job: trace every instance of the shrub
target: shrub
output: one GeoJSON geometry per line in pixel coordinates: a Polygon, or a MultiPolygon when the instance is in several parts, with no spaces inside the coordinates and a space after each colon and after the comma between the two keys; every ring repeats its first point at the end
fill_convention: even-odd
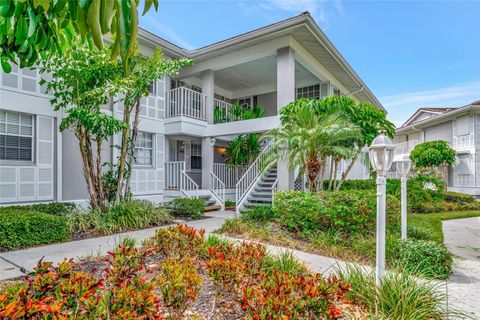
{"type": "Polygon", "coordinates": [[[162,319],[160,312],[161,308],[161,299],[155,295],[155,285],[153,281],[147,281],[141,273],[144,267],[144,260],[138,250],[130,246],[120,245],[110,256],[107,260],[109,267],[105,269],[105,273],[98,279],[87,273],[75,270],[73,261],[64,261],[54,268],[51,263],[40,261],[35,270],[35,275],[27,276],[24,284],[8,287],[0,296],[0,319],[78,319],[82,320],[97,319],[162,319]]]}
{"type": "Polygon", "coordinates": [[[236,205],[236,203],[234,201],[230,200],[225,200],[225,204],[224,202],[225,207],[235,207],[236,205]]]}
{"type": "Polygon", "coordinates": [[[185,225],[178,224],[174,227],[170,227],[166,229],[158,229],[152,239],[145,244],[154,246],[156,251],[165,255],[177,258],[190,257],[194,258],[199,254],[204,242],[204,234],[205,232],[202,228],[199,232],[195,228],[185,225]]]}
{"type": "Polygon", "coordinates": [[[433,282],[422,281],[410,276],[407,271],[399,274],[393,273],[387,273],[382,281],[377,295],[377,288],[375,284],[375,273],[367,271],[361,267],[348,265],[346,269],[337,269],[336,272],[340,278],[349,283],[352,289],[346,293],[346,299],[363,306],[370,311],[371,319],[404,319],[427,320],[440,320],[447,319],[455,313],[444,308],[447,303],[446,297],[442,292],[443,289],[433,282]],[[378,313],[374,312],[376,307],[378,313]]]}
{"type": "Polygon", "coordinates": [[[106,235],[132,230],[162,225],[171,221],[171,217],[164,208],[155,207],[152,202],[137,200],[124,200],[119,205],[109,207],[106,212],[102,213],[97,211],[92,211],[88,213],[80,213],[69,216],[69,223],[71,232],[86,232],[94,230],[106,235]]]}
{"type": "MultiPolygon", "coordinates": [[[[284,226],[291,231],[308,235],[314,232],[334,229],[345,234],[368,233],[374,232],[376,217],[376,194],[371,191],[363,191],[354,190],[350,191],[342,191],[315,193],[301,192],[303,191],[280,192],[277,194],[274,208],[275,219],[279,224],[284,226]]],[[[389,222],[394,222],[398,220],[399,202],[396,198],[387,195],[387,213],[389,222]]]]}
{"type": "Polygon", "coordinates": [[[193,264],[192,259],[188,258],[185,258],[179,261],[168,259],[162,263],[162,274],[159,281],[164,303],[169,310],[170,316],[173,319],[181,319],[189,301],[195,301],[201,287],[201,279],[193,264]]]}
{"type": "Polygon", "coordinates": [[[447,279],[450,273],[451,273],[452,259],[451,255],[445,246],[432,241],[418,240],[408,240],[401,245],[398,263],[399,268],[413,274],[421,275],[428,278],[447,279]]]}
{"type": "Polygon", "coordinates": [[[261,206],[256,206],[252,209],[247,210],[243,212],[242,213],[241,217],[243,220],[255,222],[263,222],[270,221],[273,219],[274,215],[272,207],[267,205],[263,205],[261,206]]]}
{"type": "Polygon", "coordinates": [[[33,211],[23,209],[19,210],[14,207],[10,208],[8,207],[0,210],[0,250],[12,250],[39,245],[65,241],[69,239],[70,237],[67,221],[64,217],[33,211]]]}
{"type": "Polygon", "coordinates": [[[443,194],[446,201],[450,202],[459,203],[470,203],[475,201],[475,198],[471,195],[455,192],[449,191],[443,194]]]}
{"type": "Polygon", "coordinates": [[[179,198],[171,201],[167,203],[166,207],[172,210],[172,213],[175,215],[187,217],[193,219],[197,219],[203,217],[205,208],[205,201],[200,198],[196,199],[184,198],[179,198]]]}
{"type": "Polygon", "coordinates": [[[77,205],[73,203],[69,202],[52,202],[48,203],[44,203],[29,205],[23,205],[4,207],[0,207],[0,212],[4,210],[16,210],[33,211],[45,213],[47,214],[62,215],[73,213],[78,209],[77,205]]]}
{"type": "Polygon", "coordinates": [[[315,274],[296,277],[288,273],[279,273],[275,272],[269,276],[262,276],[259,285],[248,285],[243,287],[243,295],[241,301],[242,308],[247,314],[246,319],[258,320],[279,319],[335,319],[342,315],[341,311],[336,308],[334,302],[337,300],[343,299],[345,292],[349,290],[349,285],[344,285],[342,281],[333,276],[325,280],[320,274],[315,274]]]}
{"type": "Polygon", "coordinates": [[[243,242],[242,244],[235,246],[231,244],[225,245],[216,245],[208,249],[210,259],[207,263],[207,269],[212,279],[221,285],[227,290],[233,291],[238,288],[242,282],[257,278],[264,266],[264,258],[266,255],[266,248],[262,245],[243,242]]]}
{"type": "Polygon", "coordinates": [[[263,271],[267,274],[272,274],[275,272],[283,273],[285,272],[297,277],[303,274],[307,273],[308,269],[303,263],[299,261],[295,255],[290,251],[282,251],[274,255],[270,254],[265,256],[264,261],[263,271]]]}

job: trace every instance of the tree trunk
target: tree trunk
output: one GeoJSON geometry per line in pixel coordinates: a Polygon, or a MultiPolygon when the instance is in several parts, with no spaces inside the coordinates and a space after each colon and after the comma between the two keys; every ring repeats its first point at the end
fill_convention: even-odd
{"type": "Polygon", "coordinates": [[[342,175],[341,179],[336,188],[336,190],[339,190],[346,179],[346,178],[348,175],[361,152],[362,148],[362,147],[359,146],[357,150],[357,151],[352,159],[351,163],[350,163],[345,171],[345,172],[342,173],[342,175]]]}
{"type": "Polygon", "coordinates": [[[117,186],[115,198],[115,203],[117,206],[120,202],[123,190],[124,183],[124,179],[125,175],[124,172],[126,165],[126,161],[128,148],[128,144],[130,124],[130,115],[131,109],[126,104],[124,108],[123,122],[127,124],[128,126],[122,129],[122,136],[121,143],[120,156],[118,161],[117,186]]]}
{"type": "Polygon", "coordinates": [[[323,157],[319,160],[320,164],[320,169],[319,182],[317,185],[317,191],[323,191],[324,189],[324,185],[326,166],[326,159],[323,157]]]}
{"type": "Polygon", "coordinates": [[[102,141],[100,137],[97,137],[96,142],[97,148],[96,153],[96,181],[98,192],[98,196],[99,204],[101,208],[102,211],[104,211],[106,207],[106,202],[102,178],[102,164],[103,166],[101,153],[102,151],[102,141]]]}
{"type": "Polygon", "coordinates": [[[91,169],[88,153],[86,146],[86,141],[88,138],[85,133],[82,129],[76,129],[76,135],[78,139],[80,152],[82,159],[82,164],[84,176],[86,182],[89,195],[90,199],[90,205],[92,209],[100,209],[97,199],[97,194],[94,181],[92,180],[91,169]]]}
{"type": "Polygon", "coordinates": [[[309,190],[310,192],[314,192],[316,190],[315,186],[315,182],[321,169],[321,164],[319,160],[315,158],[310,158],[312,159],[307,159],[307,161],[305,165],[307,173],[307,176],[309,184],[309,190]]]}
{"type": "Polygon", "coordinates": [[[127,198],[129,197],[130,185],[131,176],[135,150],[136,139],[138,134],[138,129],[140,110],[140,100],[138,100],[135,105],[135,115],[134,120],[131,131],[131,135],[130,142],[128,160],[128,165],[129,171],[128,169],[125,185],[125,190],[124,197],[127,198]]]}
{"type": "Polygon", "coordinates": [[[339,182],[337,179],[337,173],[339,166],[340,159],[339,158],[335,158],[335,166],[334,181],[334,185],[332,190],[336,190],[337,186],[339,182]]]}
{"type": "Polygon", "coordinates": [[[334,162],[333,157],[331,157],[330,162],[330,170],[329,179],[328,190],[332,190],[333,186],[332,183],[333,185],[333,175],[334,171],[333,168],[334,162]]]}

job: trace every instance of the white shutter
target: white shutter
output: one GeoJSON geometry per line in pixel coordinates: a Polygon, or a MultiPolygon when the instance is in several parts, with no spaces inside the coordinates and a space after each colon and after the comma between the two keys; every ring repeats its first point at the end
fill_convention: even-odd
{"type": "Polygon", "coordinates": [[[37,200],[54,200],[54,171],[53,173],[54,165],[54,118],[42,116],[37,116],[37,194],[37,200]]]}
{"type": "Polygon", "coordinates": [[[0,167],[0,203],[13,202],[17,202],[17,172],[16,167],[0,167]]]}
{"type": "Polygon", "coordinates": [[[164,160],[165,154],[165,136],[162,134],[156,134],[156,161],[155,165],[156,169],[156,189],[160,191],[164,189],[164,178],[165,158],[164,160]]]}

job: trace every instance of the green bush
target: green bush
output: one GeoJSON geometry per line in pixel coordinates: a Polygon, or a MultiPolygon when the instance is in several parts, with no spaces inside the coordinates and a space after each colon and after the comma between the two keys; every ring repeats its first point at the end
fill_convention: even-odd
{"type": "Polygon", "coordinates": [[[268,205],[264,205],[260,206],[256,206],[253,208],[249,210],[242,212],[241,218],[245,220],[257,222],[264,222],[271,221],[274,217],[274,215],[272,207],[268,205]]]}
{"type": "Polygon", "coordinates": [[[23,207],[20,211],[15,207],[5,207],[0,210],[0,250],[12,250],[39,245],[65,241],[70,237],[67,220],[63,217],[31,210],[27,210],[23,207]]]}
{"type": "Polygon", "coordinates": [[[470,203],[475,201],[475,198],[471,195],[455,192],[448,191],[443,193],[445,201],[457,203],[470,203]]]}
{"type": "MultiPolygon", "coordinates": [[[[344,234],[371,233],[375,231],[376,211],[376,192],[370,191],[349,190],[351,191],[343,191],[312,193],[300,191],[279,192],[276,196],[274,208],[274,218],[281,225],[285,226],[288,230],[306,235],[311,233],[333,229],[344,234]]],[[[399,202],[395,197],[387,196],[387,214],[389,223],[394,223],[398,221],[399,211],[399,202]]]]}
{"type": "Polygon", "coordinates": [[[205,201],[200,198],[196,199],[184,198],[179,198],[171,201],[167,203],[166,207],[171,210],[174,215],[186,217],[193,219],[197,219],[204,216],[205,205],[205,201]]]}
{"type": "Polygon", "coordinates": [[[88,232],[95,231],[107,235],[120,232],[151,227],[162,225],[171,221],[171,216],[167,213],[165,209],[159,207],[155,207],[151,202],[138,200],[125,200],[118,205],[109,207],[106,212],[102,213],[96,211],[92,211],[88,213],[80,213],[69,215],[69,226],[72,233],[77,232],[88,232]]]}
{"type": "Polygon", "coordinates": [[[77,209],[77,205],[73,203],[69,202],[51,202],[49,203],[44,203],[29,205],[22,206],[18,205],[19,206],[0,207],[0,211],[7,209],[8,210],[13,209],[17,210],[32,211],[40,212],[49,214],[62,215],[73,213],[77,209]]]}
{"type": "Polygon", "coordinates": [[[399,268],[412,274],[422,275],[427,278],[447,279],[451,272],[452,262],[452,258],[447,248],[443,245],[432,241],[420,240],[407,240],[401,245],[398,263],[399,268]]]}

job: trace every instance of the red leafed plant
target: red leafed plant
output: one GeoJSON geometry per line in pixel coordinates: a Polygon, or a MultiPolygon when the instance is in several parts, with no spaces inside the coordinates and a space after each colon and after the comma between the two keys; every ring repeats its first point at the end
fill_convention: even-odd
{"type": "Polygon", "coordinates": [[[52,267],[52,263],[39,261],[35,269],[35,275],[26,277],[26,281],[20,285],[7,288],[0,296],[0,319],[65,319],[70,318],[71,315],[76,314],[76,319],[91,319],[99,317],[101,313],[101,301],[103,298],[100,292],[103,288],[103,280],[97,280],[93,278],[87,273],[73,270],[74,264],[72,260],[68,261],[65,260],[56,267],[52,267]]]}
{"type": "Polygon", "coordinates": [[[189,301],[195,301],[196,298],[201,288],[202,281],[190,258],[184,258],[181,260],[168,259],[162,263],[162,274],[159,280],[160,287],[165,305],[166,305],[169,310],[169,318],[174,319],[181,319],[189,301]]]}
{"type": "Polygon", "coordinates": [[[144,273],[140,273],[143,269],[143,256],[132,246],[120,245],[107,259],[109,266],[100,278],[96,279],[89,273],[74,270],[73,260],[61,262],[56,268],[52,264],[40,261],[35,269],[35,275],[27,276],[25,282],[17,286],[8,287],[0,296],[0,319],[89,319],[138,319],[162,320],[161,311],[161,299],[155,293],[155,285],[153,281],[147,281],[144,273]]]}
{"type": "Polygon", "coordinates": [[[247,312],[246,320],[293,319],[336,319],[341,315],[341,311],[335,307],[335,302],[339,299],[343,299],[345,292],[349,290],[349,286],[343,284],[341,280],[333,276],[326,279],[318,274],[309,274],[304,276],[296,277],[288,273],[280,273],[274,272],[270,275],[261,275],[261,281],[256,285],[247,285],[242,288],[243,295],[241,299],[241,303],[243,310],[247,312]]]}
{"type": "Polygon", "coordinates": [[[204,240],[204,234],[205,232],[202,228],[199,232],[195,228],[185,225],[177,224],[176,226],[165,229],[158,229],[153,239],[148,244],[154,245],[159,252],[167,256],[178,258],[186,257],[197,258],[199,249],[203,246],[204,240]]]}
{"type": "Polygon", "coordinates": [[[259,274],[262,268],[266,254],[265,246],[258,244],[244,242],[239,245],[216,245],[208,249],[209,253],[210,259],[207,263],[207,269],[212,279],[223,286],[226,290],[235,290],[240,284],[254,281],[259,274]]]}

